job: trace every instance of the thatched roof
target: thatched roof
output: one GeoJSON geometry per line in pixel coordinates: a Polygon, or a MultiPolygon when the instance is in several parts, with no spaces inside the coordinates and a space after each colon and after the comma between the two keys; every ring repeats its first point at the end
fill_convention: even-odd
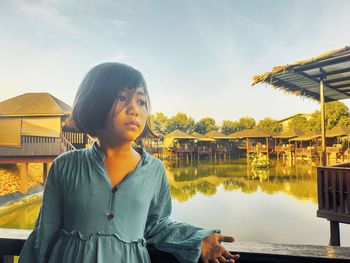
{"type": "Polygon", "coordinates": [[[350,46],[327,52],[313,58],[295,62],[295,63],[274,67],[271,72],[264,73],[253,77],[252,85],[260,83],[266,83],[277,89],[283,90],[283,92],[318,100],[320,100],[320,79],[324,77],[324,95],[325,101],[332,101],[346,99],[350,98],[350,46]]]}
{"type": "Polygon", "coordinates": [[[169,138],[174,139],[195,139],[195,137],[191,135],[189,135],[180,130],[176,129],[178,130],[175,130],[164,136],[164,138],[169,139],[169,138]]]}
{"type": "Polygon", "coordinates": [[[292,138],[292,139],[289,140],[291,141],[307,141],[317,138],[321,137],[321,133],[318,133],[313,131],[311,132],[305,133],[304,135],[292,138]]]}
{"type": "Polygon", "coordinates": [[[199,133],[195,132],[194,131],[191,135],[195,137],[195,139],[197,139],[199,141],[215,141],[215,139],[211,138],[208,137],[199,133]]]}
{"type": "Polygon", "coordinates": [[[290,129],[286,131],[272,137],[274,138],[287,139],[297,137],[303,136],[304,134],[301,130],[297,129],[290,129]]]}
{"type": "Polygon", "coordinates": [[[230,139],[227,136],[215,130],[212,130],[208,132],[204,135],[206,136],[214,139],[230,139]]]}
{"type": "Polygon", "coordinates": [[[5,117],[32,116],[60,116],[72,113],[72,107],[48,93],[26,93],[21,95],[20,95],[1,102],[0,103],[0,116],[5,117]]]}
{"type": "Polygon", "coordinates": [[[326,132],[326,137],[330,138],[333,137],[337,137],[350,135],[350,128],[344,125],[342,126],[336,126],[334,127],[330,130],[326,132]]]}
{"type": "Polygon", "coordinates": [[[248,129],[240,131],[228,135],[228,137],[233,138],[266,138],[271,137],[271,135],[260,130],[256,129],[248,129]]]}

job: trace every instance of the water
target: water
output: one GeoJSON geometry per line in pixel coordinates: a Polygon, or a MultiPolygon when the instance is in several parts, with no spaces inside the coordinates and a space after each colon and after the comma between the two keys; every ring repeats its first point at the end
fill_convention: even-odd
{"type": "MultiPolygon", "coordinates": [[[[254,169],[246,163],[246,159],[216,161],[212,160],[193,162],[176,162],[164,161],[172,193],[173,205],[172,219],[193,224],[205,228],[219,228],[223,234],[234,236],[237,241],[248,241],[293,244],[327,245],[329,240],[329,222],[325,219],[316,217],[317,205],[317,192],[316,169],[310,162],[298,161],[293,164],[286,162],[270,160],[271,166],[267,169],[254,169]]],[[[26,206],[14,212],[0,217],[0,227],[29,229],[33,228],[40,205],[40,201],[26,206]]],[[[350,225],[341,224],[341,246],[350,246],[350,225]]]]}

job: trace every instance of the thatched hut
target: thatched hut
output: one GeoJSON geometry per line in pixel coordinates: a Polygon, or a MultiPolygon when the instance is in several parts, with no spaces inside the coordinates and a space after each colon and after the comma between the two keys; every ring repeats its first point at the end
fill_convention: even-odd
{"type": "Polygon", "coordinates": [[[343,160],[343,162],[345,158],[350,155],[349,142],[350,141],[346,139],[350,134],[350,128],[344,125],[340,125],[342,126],[336,126],[334,127],[326,133],[326,151],[328,159],[343,160]]]}
{"type": "Polygon", "coordinates": [[[202,156],[206,156],[210,158],[212,157],[212,148],[213,144],[215,141],[215,139],[211,138],[196,132],[193,132],[191,135],[195,137],[194,144],[195,142],[195,152],[197,156],[197,158],[200,158],[202,156]]]}
{"type": "Polygon", "coordinates": [[[314,131],[312,131],[300,136],[292,138],[289,140],[295,142],[295,156],[296,158],[307,159],[311,159],[316,158],[322,156],[318,153],[322,150],[321,147],[321,134],[314,131]]]}
{"type": "Polygon", "coordinates": [[[283,158],[287,157],[291,159],[296,156],[295,155],[295,143],[292,142],[291,139],[302,136],[304,134],[301,130],[293,128],[274,136],[273,137],[275,141],[275,151],[278,159],[279,158],[281,154],[283,158]]]}
{"type": "Polygon", "coordinates": [[[247,158],[249,158],[250,154],[259,154],[263,153],[267,155],[269,154],[269,139],[271,135],[260,130],[256,129],[248,129],[240,131],[228,135],[229,138],[234,139],[239,139],[241,143],[239,147],[240,148],[247,152],[246,153],[247,158]]]}
{"type": "Polygon", "coordinates": [[[212,153],[215,158],[219,157],[223,156],[222,157],[226,158],[227,154],[230,158],[231,147],[230,143],[230,139],[228,136],[221,133],[215,130],[212,130],[208,132],[204,135],[207,137],[214,139],[215,141],[212,148],[212,153]]]}
{"type": "Polygon", "coordinates": [[[163,151],[164,157],[187,158],[187,159],[191,157],[192,158],[195,150],[194,143],[195,137],[191,135],[189,135],[182,131],[177,129],[170,133],[164,136],[164,140],[163,151]]]}

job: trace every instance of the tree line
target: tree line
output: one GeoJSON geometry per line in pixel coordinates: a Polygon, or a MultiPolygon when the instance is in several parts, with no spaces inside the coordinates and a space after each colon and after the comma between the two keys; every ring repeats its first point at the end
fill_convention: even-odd
{"type": "MultiPolygon", "coordinates": [[[[203,118],[197,121],[192,117],[184,113],[180,112],[170,118],[161,112],[150,115],[150,122],[152,130],[159,135],[165,135],[177,129],[189,134],[196,132],[204,134],[212,130],[220,131],[222,134],[228,135],[242,130],[254,128],[269,133],[277,133],[282,132],[282,125],[278,120],[267,117],[257,122],[253,117],[242,117],[237,120],[224,120],[220,123],[217,123],[215,119],[208,117],[203,118]]],[[[336,102],[329,102],[325,104],[326,126],[328,130],[338,125],[343,125],[350,126],[350,115],[349,108],[342,102],[334,101],[336,102]]],[[[308,118],[301,115],[296,116],[289,121],[288,129],[298,129],[305,133],[313,131],[320,132],[321,128],[320,111],[316,110],[308,118]]]]}

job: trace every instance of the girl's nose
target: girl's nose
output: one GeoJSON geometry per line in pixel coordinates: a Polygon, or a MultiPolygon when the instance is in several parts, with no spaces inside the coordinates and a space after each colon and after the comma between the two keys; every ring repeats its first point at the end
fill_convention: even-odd
{"type": "Polygon", "coordinates": [[[127,114],[136,115],[136,116],[138,115],[138,111],[137,102],[136,100],[130,100],[128,104],[126,106],[126,112],[127,114]]]}

